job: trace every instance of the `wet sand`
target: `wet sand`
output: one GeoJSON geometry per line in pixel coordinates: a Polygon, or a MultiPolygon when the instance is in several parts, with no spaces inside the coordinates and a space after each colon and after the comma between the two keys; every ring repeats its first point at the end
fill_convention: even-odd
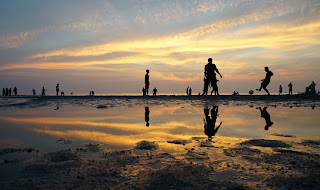
{"type": "MultiPolygon", "coordinates": [[[[320,184],[320,139],[298,138],[291,134],[272,134],[275,139],[239,138],[215,136],[211,141],[204,137],[193,137],[189,139],[177,139],[165,142],[159,141],[141,141],[130,148],[122,149],[106,149],[101,143],[89,142],[71,149],[62,147],[73,142],[68,139],[57,138],[56,142],[62,145],[61,150],[53,151],[45,151],[32,147],[26,147],[13,145],[0,148],[0,167],[2,171],[0,175],[0,189],[318,189],[320,184]],[[166,144],[170,144],[170,148],[167,148],[166,144]]],[[[109,109],[111,105],[115,107],[120,106],[131,106],[146,101],[150,104],[159,105],[167,105],[173,100],[175,104],[201,106],[209,101],[219,105],[230,105],[235,106],[244,105],[253,106],[310,107],[317,108],[320,104],[319,96],[313,97],[291,96],[238,96],[200,97],[196,96],[132,97],[69,97],[18,97],[18,101],[13,98],[6,98],[7,103],[1,104],[1,108],[35,108],[43,106],[50,106],[75,104],[89,104],[99,109],[109,109]],[[100,104],[107,106],[104,108],[98,108],[100,104]]]]}

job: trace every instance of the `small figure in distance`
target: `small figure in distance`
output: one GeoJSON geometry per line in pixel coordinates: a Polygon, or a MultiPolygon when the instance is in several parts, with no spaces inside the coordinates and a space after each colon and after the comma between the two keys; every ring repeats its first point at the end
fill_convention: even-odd
{"type": "Polygon", "coordinates": [[[192,94],[192,90],[190,86],[189,91],[189,96],[193,95],[192,94]]]}
{"type": "Polygon", "coordinates": [[[18,88],[14,87],[13,91],[16,96],[17,94],[17,89],[18,88]]]}
{"type": "Polygon", "coordinates": [[[259,89],[257,89],[255,90],[261,91],[262,87],[268,94],[269,96],[270,94],[266,87],[267,87],[270,82],[271,78],[272,75],[273,77],[273,74],[269,69],[268,67],[265,67],[266,75],[265,79],[260,80],[262,81],[261,85],[259,89]]]}
{"type": "Polygon", "coordinates": [[[8,96],[9,94],[9,90],[10,89],[6,88],[6,93],[4,94],[8,96]]]}
{"type": "Polygon", "coordinates": [[[290,82],[288,86],[289,88],[289,95],[292,95],[292,88],[293,86],[291,82],[290,82]]]}
{"type": "Polygon", "coordinates": [[[92,91],[92,95],[93,97],[95,93],[93,92],[95,91],[92,91]]]}
{"type": "Polygon", "coordinates": [[[9,90],[9,94],[11,97],[12,92],[11,87],[9,90]]]}
{"type": "Polygon", "coordinates": [[[61,92],[61,96],[64,96],[65,94],[62,90],[61,92]]]}
{"type": "Polygon", "coordinates": [[[261,118],[262,117],[265,119],[266,123],[265,130],[269,130],[267,129],[273,125],[273,121],[272,123],[270,115],[267,111],[267,107],[264,107],[262,110],[261,107],[256,108],[259,109],[261,114],[261,118]]]}
{"type": "Polygon", "coordinates": [[[208,60],[208,64],[205,65],[204,78],[204,88],[203,93],[202,95],[206,94],[207,96],[209,84],[211,84],[211,85],[216,92],[215,94],[219,95],[218,90],[216,74],[217,73],[219,74],[222,79],[222,76],[217,68],[215,64],[212,63],[212,58],[209,58],[208,60]]]}
{"type": "Polygon", "coordinates": [[[57,84],[56,87],[56,94],[58,97],[59,91],[59,84],[57,84]]]}
{"type": "Polygon", "coordinates": [[[145,79],[145,87],[146,95],[148,95],[149,85],[150,87],[149,76],[149,69],[146,70],[145,79]]]}
{"type": "Polygon", "coordinates": [[[234,91],[233,94],[234,95],[239,95],[239,92],[234,91]]]}
{"type": "Polygon", "coordinates": [[[146,127],[149,127],[149,113],[150,115],[149,107],[145,107],[145,117],[146,127]]]}
{"type": "Polygon", "coordinates": [[[156,96],[157,92],[156,86],[153,90],[153,96],[156,96]]]}
{"type": "Polygon", "coordinates": [[[279,95],[282,95],[282,89],[283,91],[281,84],[279,87],[279,95]]]}
{"type": "Polygon", "coordinates": [[[3,91],[3,96],[5,96],[6,92],[4,87],[3,89],[2,93],[3,91]]]}
{"type": "Polygon", "coordinates": [[[316,85],[313,80],[310,86],[310,89],[312,94],[316,94],[315,85],[316,85]]]}
{"type": "Polygon", "coordinates": [[[186,94],[189,95],[189,85],[186,90],[186,94]]]}
{"type": "Polygon", "coordinates": [[[44,96],[45,96],[46,92],[45,88],[43,86],[41,95],[44,96]]]}
{"type": "Polygon", "coordinates": [[[142,89],[143,95],[144,96],[146,96],[146,89],[144,88],[142,89]]]}
{"type": "Polygon", "coordinates": [[[89,96],[92,96],[92,92],[91,90],[89,96]]]}
{"type": "Polygon", "coordinates": [[[35,89],[32,89],[32,94],[35,95],[36,95],[36,93],[35,89]]]}

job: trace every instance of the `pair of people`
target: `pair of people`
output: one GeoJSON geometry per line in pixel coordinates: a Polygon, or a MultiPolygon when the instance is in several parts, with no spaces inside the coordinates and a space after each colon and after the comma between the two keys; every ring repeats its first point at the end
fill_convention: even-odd
{"type": "Polygon", "coordinates": [[[222,76],[217,68],[215,64],[212,63],[212,58],[209,58],[208,60],[208,64],[205,65],[204,78],[204,85],[203,94],[201,95],[207,95],[208,93],[208,89],[210,84],[211,85],[213,89],[211,92],[211,96],[214,91],[215,93],[215,95],[219,95],[217,83],[218,81],[216,77],[216,73],[218,73],[222,79],[222,76]]]}

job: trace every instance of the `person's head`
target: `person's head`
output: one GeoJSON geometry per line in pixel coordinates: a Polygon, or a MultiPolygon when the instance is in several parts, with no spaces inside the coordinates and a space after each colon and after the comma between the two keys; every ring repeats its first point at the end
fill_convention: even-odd
{"type": "Polygon", "coordinates": [[[149,69],[147,69],[146,72],[149,73],[149,69]]]}
{"type": "Polygon", "coordinates": [[[269,68],[267,67],[265,67],[265,71],[269,71],[269,68]]]}
{"type": "Polygon", "coordinates": [[[208,58],[208,62],[211,63],[212,63],[212,58],[208,58]]]}

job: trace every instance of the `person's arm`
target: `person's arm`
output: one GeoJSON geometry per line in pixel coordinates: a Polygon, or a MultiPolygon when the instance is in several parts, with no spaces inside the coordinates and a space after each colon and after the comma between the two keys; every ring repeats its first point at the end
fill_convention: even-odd
{"type": "Polygon", "coordinates": [[[217,68],[216,67],[216,71],[220,76],[222,79],[222,76],[217,68]]]}

